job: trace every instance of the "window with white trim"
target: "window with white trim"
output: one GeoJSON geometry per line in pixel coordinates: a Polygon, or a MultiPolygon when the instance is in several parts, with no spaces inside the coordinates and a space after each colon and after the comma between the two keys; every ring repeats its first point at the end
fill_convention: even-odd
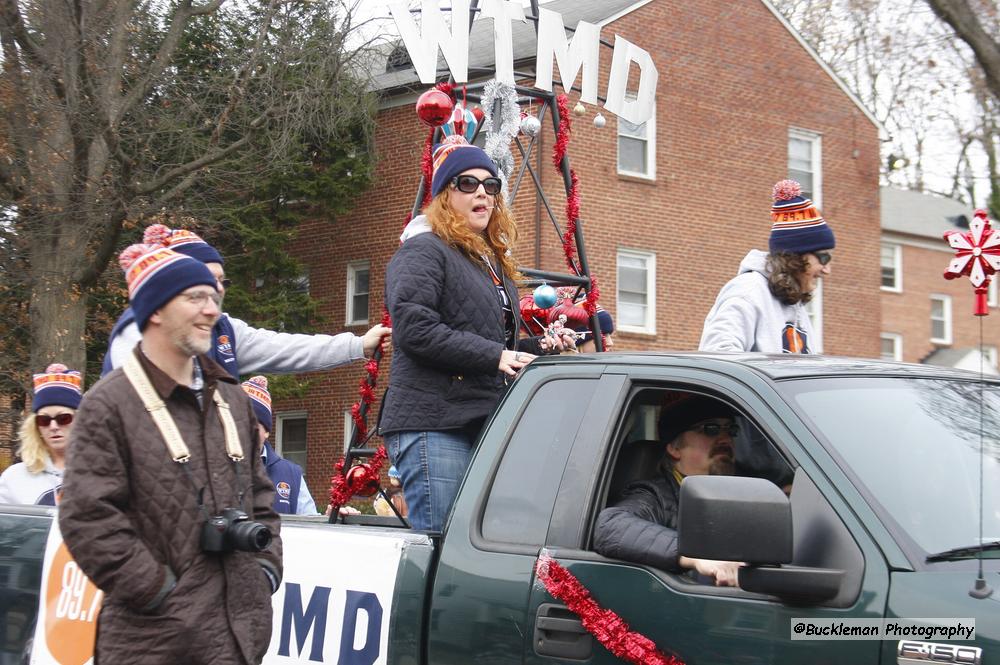
{"type": "Polygon", "coordinates": [[[902,292],[902,286],[901,245],[890,243],[881,243],[881,287],[883,291],[902,292]]]}
{"type": "Polygon", "coordinates": [[[656,112],[654,103],[652,116],[644,123],[637,126],[619,117],[617,121],[617,170],[619,174],[639,177],[649,179],[655,179],[656,175],[656,112]]]}
{"type": "Polygon", "coordinates": [[[788,177],[799,182],[802,187],[802,195],[811,199],[818,208],[822,209],[822,177],[821,136],[817,133],[799,129],[791,128],[788,134],[788,177]]]}
{"type": "Polygon", "coordinates": [[[808,342],[809,349],[811,353],[818,353],[823,347],[823,279],[819,277],[816,281],[816,287],[812,294],[812,299],[805,306],[806,313],[808,314],[813,332],[813,337],[808,342]]]}
{"type": "Polygon", "coordinates": [[[988,307],[998,307],[998,280],[1000,277],[994,276],[991,280],[988,289],[988,307]]]}
{"type": "Polygon", "coordinates": [[[347,309],[346,318],[347,325],[367,325],[369,321],[370,269],[370,261],[357,261],[347,265],[347,292],[346,305],[347,309]]]}
{"type": "Polygon", "coordinates": [[[279,455],[301,466],[306,474],[307,462],[307,417],[306,412],[297,412],[281,413],[275,414],[276,420],[276,427],[275,448],[279,455]]]}
{"type": "Polygon", "coordinates": [[[931,295],[931,330],[930,341],[933,343],[946,345],[952,343],[952,318],[951,297],[946,295],[931,295]]]}
{"type": "Polygon", "coordinates": [[[983,346],[982,353],[986,364],[994,369],[998,369],[998,350],[996,346],[989,345],[987,346],[983,346]]]}
{"type": "Polygon", "coordinates": [[[617,254],[617,328],[622,331],[656,334],[655,323],[656,319],[655,308],[655,253],[620,249],[617,254]]]}
{"type": "Polygon", "coordinates": [[[883,333],[880,335],[881,345],[881,352],[880,356],[882,360],[902,361],[902,335],[894,333],[883,333]]]}

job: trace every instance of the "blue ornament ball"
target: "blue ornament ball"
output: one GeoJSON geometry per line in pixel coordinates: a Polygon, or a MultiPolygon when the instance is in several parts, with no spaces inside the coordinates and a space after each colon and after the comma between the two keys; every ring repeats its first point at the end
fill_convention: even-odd
{"type": "Polygon", "coordinates": [[[547,284],[542,284],[535,289],[533,293],[533,298],[536,306],[541,309],[547,309],[552,307],[556,304],[557,298],[556,290],[551,286],[547,284]]]}

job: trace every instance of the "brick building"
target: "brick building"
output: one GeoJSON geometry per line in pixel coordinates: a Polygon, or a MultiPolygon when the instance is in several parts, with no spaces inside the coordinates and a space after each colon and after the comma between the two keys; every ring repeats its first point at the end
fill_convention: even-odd
{"type": "Polygon", "coordinates": [[[949,199],[925,193],[883,187],[880,195],[882,224],[881,264],[882,356],[888,359],[979,369],[979,329],[983,323],[985,371],[996,375],[1000,342],[1000,327],[994,318],[1000,314],[996,280],[991,282],[988,301],[991,315],[982,319],[973,315],[973,287],[967,278],[944,280],[943,273],[955,253],[942,238],[946,230],[966,230],[973,211],[968,205],[949,199]]]}
{"type": "MultiPolygon", "coordinates": [[[[873,118],[767,1],[555,0],[543,6],[561,14],[567,27],[583,20],[600,25],[605,41],[618,34],[650,53],[660,74],[654,118],[641,127],[630,126],[607,112],[607,125],[599,130],[592,122],[599,108],[588,107],[586,116],[575,117],[569,155],[581,181],[581,211],[590,266],[600,285],[602,304],[617,318],[616,350],[695,349],[705,316],[721,286],[730,279],[748,248],[767,248],[771,186],[789,175],[800,180],[820,207],[839,239],[832,276],[815,302],[814,315],[828,353],[877,357],[880,328],[878,180],[880,160],[878,128],[873,118]]],[[[413,70],[396,59],[378,78],[384,97],[376,135],[378,165],[372,189],[361,196],[352,213],[334,221],[317,221],[303,228],[292,251],[308,265],[308,282],[332,328],[360,333],[381,316],[384,271],[415,197],[425,130],[414,115],[414,100],[424,90],[413,70]]],[[[305,399],[276,402],[276,441],[284,454],[302,463],[315,494],[321,494],[344,441],[349,409],[364,371],[356,365],[318,376],[305,399]]],[[[533,189],[522,187],[515,206],[521,234],[516,254],[521,265],[563,271],[562,249],[533,189]]],[[[549,161],[555,135],[548,117],[536,152],[545,192],[554,210],[562,212],[565,201],[560,177],[549,161]]],[[[494,71],[491,21],[476,21],[470,40],[470,67],[494,71]]],[[[515,25],[514,49],[517,71],[532,72],[535,43],[532,24],[515,25]]],[[[602,48],[600,88],[606,86],[611,50],[602,48]]]]}

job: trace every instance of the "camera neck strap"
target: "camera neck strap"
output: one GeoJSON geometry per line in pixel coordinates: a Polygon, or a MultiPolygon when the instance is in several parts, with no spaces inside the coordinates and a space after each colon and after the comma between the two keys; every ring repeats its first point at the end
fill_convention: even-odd
{"type": "MultiPolygon", "coordinates": [[[[123,367],[124,373],[142,401],[157,427],[173,460],[178,463],[184,464],[190,460],[190,452],[164,402],[159,396],[135,354],[130,354],[123,367]]],[[[227,454],[234,463],[244,460],[243,450],[239,439],[238,430],[229,406],[218,390],[212,390],[212,398],[217,408],[223,430],[227,454]]]]}

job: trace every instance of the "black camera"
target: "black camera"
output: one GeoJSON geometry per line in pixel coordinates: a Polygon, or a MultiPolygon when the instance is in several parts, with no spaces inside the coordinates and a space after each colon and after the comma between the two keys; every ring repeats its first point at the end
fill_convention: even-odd
{"type": "Polygon", "coordinates": [[[225,552],[236,550],[254,552],[262,551],[267,548],[271,541],[272,537],[268,528],[259,523],[251,521],[246,513],[239,509],[231,508],[223,510],[221,514],[209,518],[203,525],[201,536],[201,549],[206,552],[225,552]]]}

